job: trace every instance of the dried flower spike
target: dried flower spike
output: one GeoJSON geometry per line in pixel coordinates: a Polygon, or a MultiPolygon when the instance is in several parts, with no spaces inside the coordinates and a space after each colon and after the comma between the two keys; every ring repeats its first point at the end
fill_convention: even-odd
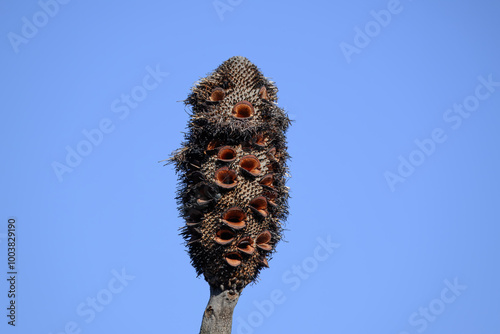
{"type": "MultiPolygon", "coordinates": [[[[285,185],[288,155],[285,134],[290,122],[285,112],[277,106],[277,89],[273,82],[263,76],[259,69],[246,58],[238,56],[227,60],[208,76],[197,82],[185,102],[192,110],[184,143],[171,159],[180,178],[180,183],[177,198],[181,215],[186,221],[181,233],[185,240],[191,261],[198,275],[202,275],[211,287],[211,298],[209,304],[213,311],[217,313],[217,296],[224,296],[234,301],[233,309],[242,289],[250,283],[255,282],[261,269],[269,266],[269,260],[282,236],[282,223],[288,215],[288,189],[285,185]]],[[[202,331],[210,327],[210,316],[205,314],[202,331]]]]}

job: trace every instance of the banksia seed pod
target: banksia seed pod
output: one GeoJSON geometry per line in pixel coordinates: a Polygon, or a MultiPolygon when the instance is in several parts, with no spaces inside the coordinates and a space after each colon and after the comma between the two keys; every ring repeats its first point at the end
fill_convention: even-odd
{"type": "Polygon", "coordinates": [[[186,242],[191,261],[198,275],[202,274],[211,287],[240,292],[248,284],[256,280],[261,269],[268,266],[268,260],[282,236],[282,222],[287,216],[288,189],[285,185],[287,169],[286,162],[288,158],[285,134],[290,122],[285,112],[277,106],[277,89],[273,82],[264,77],[257,67],[244,57],[232,57],[217,68],[213,73],[197,82],[185,102],[192,110],[185,139],[182,148],[174,152],[173,161],[180,179],[178,198],[179,210],[186,223],[181,232],[186,242]]]}

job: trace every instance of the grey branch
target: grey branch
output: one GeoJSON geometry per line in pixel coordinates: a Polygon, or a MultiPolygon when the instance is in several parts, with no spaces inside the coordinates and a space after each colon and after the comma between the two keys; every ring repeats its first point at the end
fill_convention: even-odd
{"type": "Polygon", "coordinates": [[[234,309],[238,301],[240,294],[239,292],[231,290],[220,290],[222,289],[210,285],[210,298],[207,306],[204,312],[203,318],[200,331],[200,334],[230,334],[232,326],[232,318],[234,309]]]}

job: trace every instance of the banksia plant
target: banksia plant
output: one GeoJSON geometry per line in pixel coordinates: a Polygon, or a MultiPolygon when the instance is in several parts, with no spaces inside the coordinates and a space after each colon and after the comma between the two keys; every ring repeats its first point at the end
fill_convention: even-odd
{"type": "Polygon", "coordinates": [[[233,311],[241,292],[248,284],[256,281],[261,270],[267,267],[278,242],[282,239],[283,223],[288,213],[288,189],[285,185],[288,155],[285,134],[290,122],[285,112],[277,106],[277,89],[273,82],[264,77],[260,70],[246,58],[237,56],[227,60],[212,73],[196,83],[185,102],[192,110],[184,143],[171,159],[179,176],[178,201],[180,213],[186,223],[181,229],[193,265],[198,275],[202,275],[210,286],[211,295],[203,319],[201,333],[230,333],[233,311]]]}

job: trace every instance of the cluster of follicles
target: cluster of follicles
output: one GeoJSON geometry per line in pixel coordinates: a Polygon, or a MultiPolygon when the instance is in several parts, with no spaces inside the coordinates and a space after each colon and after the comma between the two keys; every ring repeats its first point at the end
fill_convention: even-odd
{"type": "Polygon", "coordinates": [[[244,57],[233,57],[222,64],[211,74],[197,83],[185,102],[191,107],[192,112],[183,147],[175,152],[172,159],[180,176],[178,199],[181,215],[186,221],[180,232],[186,241],[191,261],[198,274],[203,276],[213,286],[240,291],[248,284],[256,280],[261,269],[269,266],[269,260],[282,236],[283,222],[287,216],[288,189],[285,185],[287,170],[286,162],[288,158],[285,134],[290,122],[284,111],[277,106],[277,90],[273,83],[263,76],[259,69],[244,57]]]}

